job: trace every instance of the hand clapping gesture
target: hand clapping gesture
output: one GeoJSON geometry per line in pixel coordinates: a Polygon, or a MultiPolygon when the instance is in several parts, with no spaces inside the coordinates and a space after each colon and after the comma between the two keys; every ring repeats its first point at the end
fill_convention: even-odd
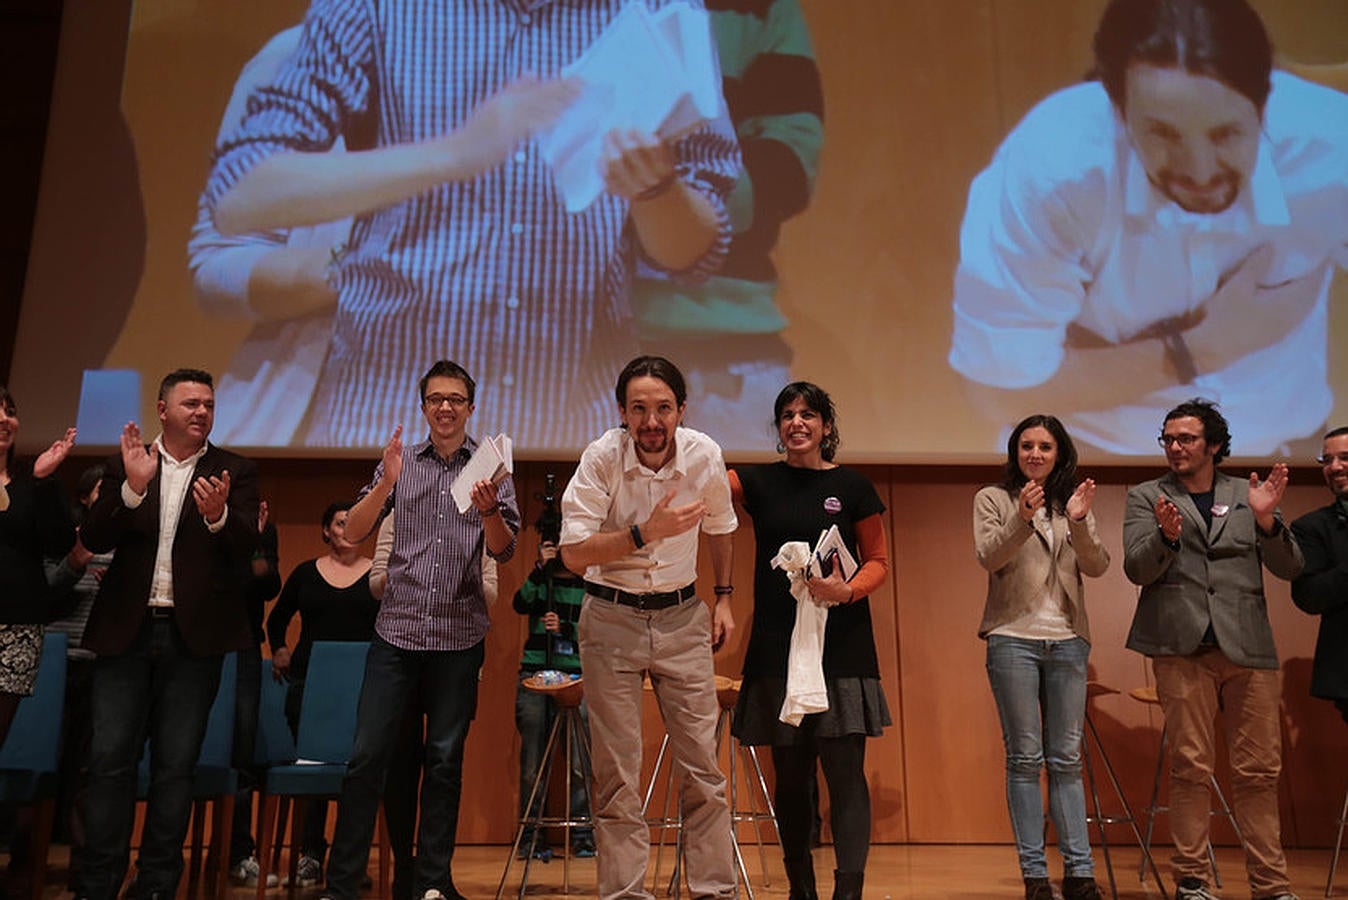
{"type": "Polygon", "coordinates": [[[1177,541],[1181,535],[1183,519],[1179,509],[1174,503],[1164,496],[1159,496],[1153,505],[1154,514],[1158,525],[1165,539],[1171,542],[1177,541]]]}
{"type": "Polygon", "coordinates": [[[383,480],[391,487],[396,483],[401,474],[403,445],[402,438],[402,426],[400,423],[395,429],[384,449],[382,456],[383,480]]]}
{"type": "Polygon", "coordinates": [[[150,482],[156,475],[158,463],[158,447],[153,445],[147,447],[143,441],[141,431],[136,423],[128,422],[123,429],[120,441],[120,451],[128,485],[135,495],[144,495],[150,482]]]}
{"type": "Polygon", "coordinates": [[[1087,478],[1080,483],[1067,502],[1065,511],[1069,518],[1079,521],[1085,518],[1089,512],[1095,495],[1096,485],[1093,479],[1087,478]]]}
{"type": "Polygon", "coordinates": [[[75,443],[76,428],[67,428],[62,438],[56,441],[35,460],[33,466],[33,477],[38,478],[44,478],[52,474],[64,460],[75,443]]]}
{"type": "Polygon", "coordinates": [[[1023,521],[1028,522],[1032,520],[1037,510],[1044,506],[1045,496],[1043,486],[1033,481],[1029,481],[1022,487],[1019,495],[1018,512],[1023,521]]]}
{"type": "Polygon", "coordinates": [[[192,485],[193,496],[199,513],[207,523],[215,524],[224,516],[230,487],[230,478],[228,470],[223,470],[220,477],[212,476],[202,476],[197,478],[192,485]]]}
{"type": "Polygon", "coordinates": [[[1249,476],[1249,505],[1260,528],[1269,533],[1274,527],[1274,512],[1284,493],[1288,483],[1289,475],[1287,466],[1281,462],[1273,466],[1267,478],[1260,482],[1256,472],[1251,472],[1249,476]]]}

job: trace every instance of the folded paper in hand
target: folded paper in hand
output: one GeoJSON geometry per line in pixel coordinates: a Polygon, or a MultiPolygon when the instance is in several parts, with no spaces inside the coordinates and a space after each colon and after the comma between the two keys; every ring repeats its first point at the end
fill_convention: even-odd
{"type": "Polygon", "coordinates": [[[653,13],[644,2],[627,3],[579,59],[562,69],[561,76],[578,78],[584,85],[580,96],[539,139],[541,154],[553,170],[555,180],[568,212],[580,212],[592,204],[605,190],[601,168],[606,134],[616,129],[633,129],[668,140],[723,112],[719,68],[706,11],[677,1],[653,13]]]}
{"type": "Polygon", "coordinates": [[[475,452],[451,486],[451,494],[460,513],[466,512],[471,504],[471,492],[473,485],[482,480],[490,480],[497,484],[513,472],[513,442],[507,435],[501,434],[494,437],[487,437],[478,446],[475,452]]]}
{"type": "Polygon", "coordinates": [[[831,566],[824,561],[835,555],[840,567],[839,573],[844,581],[849,581],[858,569],[858,564],[844,542],[836,525],[832,525],[829,529],[822,532],[816,545],[810,565],[810,576],[823,578],[831,575],[831,566]]]}

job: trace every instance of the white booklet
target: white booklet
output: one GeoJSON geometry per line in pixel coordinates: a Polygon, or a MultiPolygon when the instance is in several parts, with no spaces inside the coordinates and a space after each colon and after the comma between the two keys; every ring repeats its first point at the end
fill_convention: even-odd
{"type": "Polygon", "coordinates": [[[451,494],[460,513],[466,512],[471,504],[471,492],[473,485],[482,480],[491,480],[497,484],[513,472],[513,442],[509,436],[502,434],[483,439],[470,459],[451,486],[451,494]]]}
{"type": "Polygon", "coordinates": [[[810,575],[817,577],[827,577],[833,570],[832,558],[836,558],[838,565],[838,571],[844,581],[850,581],[859,566],[844,542],[836,525],[832,525],[822,533],[815,547],[810,564],[810,575]]]}
{"type": "Polygon", "coordinates": [[[669,139],[721,114],[723,107],[719,70],[708,14],[685,3],[673,3],[653,13],[642,0],[626,4],[578,60],[563,68],[561,75],[577,78],[585,84],[580,95],[552,127],[539,136],[541,154],[549,163],[568,212],[580,212],[592,204],[605,190],[601,168],[605,135],[615,129],[635,129],[669,139]]]}

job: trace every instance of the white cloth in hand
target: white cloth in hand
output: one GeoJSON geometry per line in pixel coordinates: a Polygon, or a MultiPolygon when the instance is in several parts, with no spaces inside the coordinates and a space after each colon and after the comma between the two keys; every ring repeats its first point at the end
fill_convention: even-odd
{"type": "Polygon", "coordinates": [[[793,726],[798,726],[804,715],[825,711],[829,708],[822,663],[823,647],[828,610],[818,603],[808,589],[808,566],[813,554],[807,542],[794,541],[783,544],[771,562],[773,567],[784,570],[790,582],[790,592],[796,600],[796,615],[788,657],[786,693],[779,720],[793,726]]]}

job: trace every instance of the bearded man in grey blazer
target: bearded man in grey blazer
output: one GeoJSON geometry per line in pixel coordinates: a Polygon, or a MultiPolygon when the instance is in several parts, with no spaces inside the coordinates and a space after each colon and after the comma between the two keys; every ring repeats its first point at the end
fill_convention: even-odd
{"type": "Polygon", "coordinates": [[[1151,658],[1171,749],[1170,816],[1175,852],[1172,862],[1177,900],[1209,900],[1207,848],[1210,807],[1209,785],[1215,759],[1215,719],[1221,709],[1232,771],[1233,810],[1245,843],[1248,876],[1252,898],[1292,898],[1280,835],[1278,788],[1281,764],[1279,664],[1267,612],[1261,565],[1285,581],[1297,576],[1303,564],[1301,552],[1277,509],[1288,480],[1287,466],[1277,463],[1262,482],[1254,472],[1246,480],[1225,475],[1215,467],[1228,455],[1231,437],[1226,421],[1213,403],[1193,399],[1167,412],[1159,439],[1170,470],[1165,476],[1129,489],[1124,523],[1125,573],[1142,590],[1126,646],[1151,658]]]}

